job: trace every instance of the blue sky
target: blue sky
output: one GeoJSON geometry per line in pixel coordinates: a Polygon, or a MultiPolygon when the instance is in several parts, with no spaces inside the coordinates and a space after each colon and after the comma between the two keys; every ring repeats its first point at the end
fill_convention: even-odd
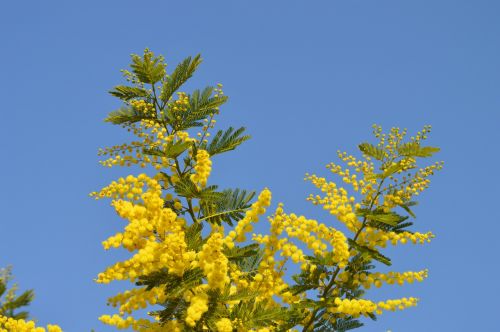
{"type": "Polygon", "coordinates": [[[357,143],[370,139],[371,125],[407,127],[411,133],[430,123],[434,127],[429,142],[443,149],[438,158],[445,161],[445,168],[434,180],[417,207],[417,229],[437,233],[434,243],[423,247],[402,247],[393,256],[395,270],[430,268],[430,277],[423,283],[402,288],[385,288],[373,297],[420,296],[419,306],[400,313],[386,313],[375,323],[369,322],[363,331],[493,331],[500,292],[497,258],[500,215],[497,197],[500,132],[500,3],[496,1],[383,1],[121,1],[11,1],[0,4],[0,93],[1,99],[0,146],[2,151],[0,205],[0,267],[11,263],[21,288],[34,288],[37,296],[30,310],[40,323],[57,322],[67,331],[111,331],[96,320],[100,314],[114,312],[104,304],[122,285],[95,285],[92,278],[123,254],[104,252],[99,244],[122,225],[106,202],[96,202],[86,196],[128,170],[100,168],[96,154],[98,147],[121,143],[127,138],[119,128],[103,123],[102,119],[120,104],[106,92],[122,81],[119,70],[128,66],[129,56],[147,47],[165,56],[171,68],[186,56],[202,53],[204,62],[190,86],[199,87],[222,82],[230,101],[223,109],[218,124],[223,128],[230,125],[245,125],[253,138],[234,153],[214,159],[213,183],[259,190],[267,185],[273,192],[274,202],[283,201],[287,210],[323,220],[328,216],[304,200],[313,188],[302,180],[305,172],[323,172],[324,165],[334,160],[337,149],[355,152],[357,143]]]}

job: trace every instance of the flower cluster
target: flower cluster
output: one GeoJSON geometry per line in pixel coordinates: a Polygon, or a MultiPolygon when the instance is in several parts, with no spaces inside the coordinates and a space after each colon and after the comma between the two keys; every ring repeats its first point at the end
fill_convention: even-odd
{"type": "Polygon", "coordinates": [[[197,256],[198,265],[203,269],[205,275],[206,275],[209,288],[223,290],[229,282],[228,269],[228,258],[222,253],[223,245],[223,234],[216,230],[208,239],[197,256]]]}
{"type": "Polygon", "coordinates": [[[187,310],[186,323],[191,327],[195,326],[197,321],[200,320],[201,316],[208,310],[207,301],[208,303],[208,295],[204,293],[200,293],[190,298],[190,305],[187,310]]]}
{"type": "Polygon", "coordinates": [[[360,224],[355,214],[356,205],[354,196],[349,196],[347,190],[342,187],[338,188],[336,182],[329,182],[324,178],[313,175],[306,174],[306,179],[310,181],[325,194],[325,196],[315,195],[310,194],[308,198],[309,201],[316,205],[322,205],[324,209],[328,211],[340,221],[346,224],[347,227],[351,230],[359,228],[360,224]]]}
{"type": "Polygon", "coordinates": [[[178,95],[178,99],[173,102],[170,106],[170,110],[177,112],[182,112],[186,111],[189,105],[189,96],[184,92],[178,92],[177,95],[178,95]]]}
{"type": "Polygon", "coordinates": [[[128,290],[123,293],[118,294],[108,299],[108,303],[114,307],[119,306],[120,315],[124,315],[125,313],[130,314],[134,311],[145,308],[149,305],[153,305],[164,302],[166,299],[166,289],[164,284],[160,286],[149,289],[145,287],[128,290]]]}
{"type": "Polygon", "coordinates": [[[233,331],[233,327],[231,322],[232,321],[227,318],[223,318],[216,322],[217,331],[220,332],[231,332],[233,331]]]}
{"type": "Polygon", "coordinates": [[[48,324],[46,328],[40,327],[36,327],[35,322],[33,321],[26,321],[22,319],[16,319],[0,315],[0,332],[62,332],[62,330],[59,326],[55,325],[48,324]]]}
{"type": "Polygon", "coordinates": [[[139,165],[142,169],[149,165],[158,170],[172,166],[174,162],[174,159],[166,157],[171,149],[177,144],[185,142],[195,142],[196,139],[190,137],[188,132],[184,131],[178,131],[169,134],[168,130],[158,121],[150,119],[143,119],[137,124],[131,124],[127,125],[129,131],[131,131],[141,140],[132,142],[128,144],[117,145],[99,150],[99,155],[104,156],[109,156],[109,158],[101,162],[102,165],[107,167],[118,166],[126,166],[139,165]],[[146,153],[151,151],[155,152],[152,154],[146,153]]]}
{"type": "Polygon", "coordinates": [[[209,176],[211,171],[211,167],[212,163],[210,159],[210,156],[206,150],[201,149],[197,151],[196,158],[195,173],[191,175],[191,179],[194,183],[198,183],[201,187],[205,187],[209,176]]]}
{"type": "Polygon", "coordinates": [[[253,227],[252,222],[256,222],[259,220],[259,216],[265,213],[266,209],[271,203],[271,193],[266,187],[260,194],[257,201],[253,203],[250,209],[246,213],[244,218],[239,221],[234,230],[230,231],[225,239],[226,245],[233,246],[232,241],[240,242],[244,242],[246,239],[246,234],[252,231],[253,227]]]}
{"type": "Polygon", "coordinates": [[[383,301],[376,303],[369,300],[359,299],[335,298],[334,302],[335,306],[329,308],[329,312],[343,314],[355,317],[362,315],[368,316],[368,314],[376,313],[381,314],[383,310],[390,311],[394,311],[397,309],[402,310],[409,307],[416,306],[418,299],[411,297],[407,298],[383,301]]]}

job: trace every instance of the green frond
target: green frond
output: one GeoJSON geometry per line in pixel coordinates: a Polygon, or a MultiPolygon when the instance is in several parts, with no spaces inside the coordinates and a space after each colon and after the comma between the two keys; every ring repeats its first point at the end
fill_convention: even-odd
{"type": "Polygon", "coordinates": [[[169,274],[167,270],[165,269],[152,273],[148,275],[139,277],[139,281],[135,285],[142,286],[147,286],[147,290],[161,285],[166,285],[167,294],[169,298],[174,298],[179,296],[183,296],[183,293],[201,284],[204,275],[202,269],[197,268],[186,271],[182,276],[169,274]]]}
{"type": "MultiPolygon", "coordinates": [[[[255,254],[249,254],[246,256],[241,256],[237,258],[233,256],[232,260],[236,262],[241,271],[247,273],[247,276],[252,277],[256,274],[263,257],[263,252],[262,250],[258,250],[255,254]]],[[[246,247],[250,247],[252,245],[250,245],[246,247]]]]}
{"type": "Polygon", "coordinates": [[[358,147],[362,153],[370,157],[372,157],[380,161],[382,161],[386,156],[386,152],[381,148],[373,145],[369,143],[363,143],[358,146],[358,147]]]}
{"type": "Polygon", "coordinates": [[[380,213],[375,213],[367,214],[366,217],[369,221],[381,223],[391,226],[395,227],[396,226],[400,223],[409,218],[406,216],[401,216],[394,212],[378,212],[380,213]]]}
{"type": "Polygon", "coordinates": [[[368,209],[358,209],[356,212],[358,216],[365,217],[367,221],[367,225],[385,231],[392,231],[399,232],[413,224],[410,222],[405,222],[410,216],[402,216],[392,211],[387,212],[382,209],[377,209],[372,211],[368,209]]]}
{"type": "Polygon", "coordinates": [[[286,331],[289,327],[288,325],[294,326],[298,324],[299,320],[303,318],[303,314],[297,310],[295,310],[285,307],[276,307],[268,305],[267,301],[261,301],[257,303],[253,300],[248,301],[243,301],[234,307],[231,313],[231,319],[240,319],[244,327],[250,330],[261,327],[266,327],[268,328],[273,327],[278,328],[278,331],[286,331]]]}
{"type": "Polygon", "coordinates": [[[382,174],[378,174],[377,177],[383,179],[393,175],[404,170],[406,170],[410,169],[409,167],[402,162],[399,162],[383,167],[383,172],[382,174]]]}
{"type": "Polygon", "coordinates": [[[226,131],[219,130],[214,136],[210,143],[206,148],[207,152],[212,156],[218,154],[232,150],[233,150],[239,145],[250,138],[249,134],[241,136],[245,129],[243,126],[235,131],[233,127],[229,127],[226,131]]]}
{"type": "Polygon", "coordinates": [[[184,317],[183,317],[186,311],[190,304],[181,297],[177,297],[173,298],[167,300],[166,302],[161,304],[163,308],[162,310],[158,310],[151,312],[151,316],[158,316],[160,320],[160,323],[166,323],[171,320],[176,319],[182,321],[184,317]]]}
{"type": "Polygon", "coordinates": [[[211,96],[213,89],[212,87],[207,87],[201,94],[197,89],[189,97],[189,108],[186,110],[176,110],[169,108],[166,113],[166,120],[170,125],[177,130],[183,130],[195,127],[203,126],[203,120],[208,118],[218,111],[218,108],[228,100],[228,97],[222,96],[213,97],[211,96]]]}
{"type": "Polygon", "coordinates": [[[229,294],[227,291],[222,297],[221,295],[221,300],[222,302],[241,301],[246,301],[254,299],[260,294],[259,291],[253,291],[246,289],[242,289],[237,292],[233,294],[229,294]]]}
{"type": "Polygon", "coordinates": [[[397,226],[391,228],[391,231],[398,233],[404,232],[408,232],[412,233],[406,229],[410,227],[413,225],[413,222],[405,222],[407,223],[402,223],[397,225],[397,226]]]}
{"type": "Polygon", "coordinates": [[[255,192],[246,193],[248,192],[246,190],[234,189],[227,189],[222,192],[224,195],[220,201],[212,202],[201,202],[200,206],[204,216],[198,221],[205,220],[211,223],[215,223],[219,224],[225,222],[232,226],[234,220],[234,222],[241,220],[244,216],[245,211],[251,206],[250,202],[255,195],[255,192]]]}
{"type": "Polygon", "coordinates": [[[131,99],[137,98],[146,97],[149,95],[147,91],[145,89],[137,87],[133,87],[120,85],[121,86],[115,86],[109,93],[114,96],[119,98],[124,101],[127,101],[131,99]]]}
{"type": "Polygon", "coordinates": [[[415,142],[410,142],[403,144],[401,144],[398,148],[398,152],[401,156],[414,157],[430,157],[436,153],[440,151],[440,148],[427,146],[429,147],[421,147],[419,142],[413,141],[415,142]]]}
{"type": "Polygon", "coordinates": [[[25,320],[28,319],[29,315],[29,312],[25,311],[20,311],[22,312],[19,312],[13,315],[12,316],[13,319],[17,319],[17,320],[21,319],[25,320]]]}
{"type": "Polygon", "coordinates": [[[132,61],[131,68],[133,72],[142,83],[154,84],[162,79],[166,73],[165,70],[166,65],[165,64],[162,57],[155,57],[153,53],[146,49],[142,57],[138,55],[132,55],[132,61]]]}
{"type": "Polygon", "coordinates": [[[218,185],[209,186],[201,189],[196,186],[196,184],[191,181],[189,177],[186,176],[175,183],[174,188],[175,192],[180,196],[195,199],[199,199],[201,204],[216,204],[226,199],[226,194],[223,192],[217,192],[218,185]]]}
{"type": "Polygon", "coordinates": [[[28,290],[24,292],[20,295],[16,296],[14,287],[9,290],[8,291],[7,282],[11,279],[10,268],[0,270],[0,315],[16,319],[24,319],[28,317],[28,312],[24,311],[19,312],[15,313],[17,309],[30,305],[34,298],[34,290],[28,290]],[[6,295],[2,301],[1,297],[4,295],[6,295]]]}
{"type": "Polygon", "coordinates": [[[251,262],[246,262],[242,265],[252,266],[252,267],[259,264],[262,253],[260,251],[260,244],[255,243],[242,247],[235,246],[232,248],[225,247],[223,252],[226,257],[231,261],[235,262],[239,265],[241,264],[249,258],[251,258],[251,262]]]}
{"type": "Polygon", "coordinates": [[[361,273],[370,274],[370,270],[374,269],[376,267],[372,264],[370,259],[367,260],[365,256],[360,253],[358,253],[352,258],[350,263],[346,269],[346,271],[348,271],[352,274],[357,274],[361,273]]]}
{"type": "Polygon", "coordinates": [[[333,325],[334,331],[339,332],[343,332],[354,329],[362,327],[364,324],[362,323],[358,320],[351,317],[347,318],[341,318],[337,319],[333,325]]]}
{"type": "Polygon", "coordinates": [[[30,304],[34,298],[34,291],[32,290],[27,290],[17,297],[11,301],[8,305],[9,309],[16,309],[30,304]]]}
{"type": "Polygon", "coordinates": [[[399,206],[405,210],[408,214],[414,218],[416,218],[416,216],[414,212],[410,209],[411,206],[415,206],[418,205],[418,202],[414,201],[409,201],[397,205],[399,206]]]}
{"type": "Polygon", "coordinates": [[[350,247],[355,249],[362,254],[368,257],[378,261],[388,266],[392,265],[390,258],[386,257],[376,250],[359,244],[352,240],[353,239],[348,239],[348,244],[349,242],[350,247]]]}
{"type": "Polygon", "coordinates": [[[193,224],[187,227],[185,231],[185,237],[188,250],[194,250],[199,251],[203,244],[205,243],[207,239],[203,239],[202,234],[203,227],[203,223],[193,223],[193,224]]]}
{"type": "Polygon", "coordinates": [[[122,107],[117,110],[110,112],[108,116],[104,121],[109,122],[115,124],[131,124],[140,121],[144,119],[151,119],[151,116],[142,113],[131,107],[122,107]]]}
{"type": "Polygon", "coordinates": [[[220,201],[225,199],[226,195],[224,192],[220,192],[214,191],[219,187],[214,185],[212,186],[208,186],[199,191],[197,198],[203,203],[211,202],[212,203],[220,202],[220,201]]]}
{"type": "Polygon", "coordinates": [[[4,294],[7,288],[6,283],[2,282],[4,281],[0,279],[0,297],[4,294]]]}
{"type": "Polygon", "coordinates": [[[189,96],[190,106],[190,111],[194,114],[200,113],[203,114],[208,111],[210,113],[216,111],[218,107],[227,102],[228,98],[227,96],[222,96],[212,97],[214,88],[209,86],[205,88],[201,93],[200,90],[196,90],[189,96]]]}
{"type": "Polygon", "coordinates": [[[190,147],[191,147],[193,143],[180,141],[174,142],[170,141],[164,149],[156,148],[151,148],[143,149],[143,153],[147,155],[155,155],[160,157],[171,158],[176,158],[184,152],[190,147]]]}
{"type": "Polygon", "coordinates": [[[189,57],[185,59],[179,64],[177,66],[171,75],[167,75],[165,80],[163,84],[162,91],[160,97],[161,100],[166,103],[179,88],[193,75],[197,68],[202,62],[201,55],[197,54],[194,58],[189,57]]]}

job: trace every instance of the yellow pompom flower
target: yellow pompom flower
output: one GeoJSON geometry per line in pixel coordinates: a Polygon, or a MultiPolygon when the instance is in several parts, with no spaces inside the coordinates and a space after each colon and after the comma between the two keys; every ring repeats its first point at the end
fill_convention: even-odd
{"type": "Polygon", "coordinates": [[[36,327],[36,326],[34,321],[27,321],[23,319],[16,319],[0,315],[0,332],[62,332],[62,330],[59,326],[55,325],[48,324],[46,328],[40,327],[36,327]]]}
{"type": "Polygon", "coordinates": [[[232,324],[230,320],[227,318],[222,318],[216,322],[217,331],[220,332],[232,332],[233,330],[232,324]]]}
{"type": "Polygon", "coordinates": [[[186,314],[187,314],[185,321],[189,326],[194,327],[196,323],[201,317],[208,309],[207,302],[208,304],[208,295],[205,293],[200,293],[190,298],[190,305],[187,310],[186,314]]]}
{"type": "Polygon", "coordinates": [[[195,183],[202,187],[205,187],[209,176],[210,175],[212,162],[211,162],[209,153],[205,150],[200,149],[197,151],[196,158],[195,173],[191,175],[191,180],[195,183]]]}
{"type": "Polygon", "coordinates": [[[222,247],[224,242],[222,232],[213,232],[210,236],[207,242],[203,245],[202,250],[198,253],[197,258],[199,266],[204,272],[205,276],[206,276],[209,288],[223,290],[230,280],[228,274],[228,259],[222,252],[222,247]]]}

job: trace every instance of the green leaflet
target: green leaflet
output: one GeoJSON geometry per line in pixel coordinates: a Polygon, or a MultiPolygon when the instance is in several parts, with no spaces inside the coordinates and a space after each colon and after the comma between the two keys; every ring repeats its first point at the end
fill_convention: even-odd
{"type": "Polygon", "coordinates": [[[187,227],[185,231],[185,238],[188,250],[194,250],[199,251],[202,246],[207,240],[208,239],[203,239],[201,232],[202,232],[203,228],[203,223],[193,223],[193,224],[187,227]]]}
{"type": "Polygon", "coordinates": [[[398,205],[402,208],[414,218],[416,218],[416,216],[412,210],[409,208],[412,206],[414,206],[418,204],[416,201],[410,201],[398,205]]]}
{"type": "Polygon", "coordinates": [[[171,75],[167,76],[164,81],[160,98],[165,104],[171,98],[175,91],[176,91],[193,75],[197,68],[202,62],[201,55],[197,54],[194,58],[188,57],[181,62],[174,70],[171,75]]]}
{"type": "Polygon", "coordinates": [[[398,151],[400,155],[410,157],[430,157],[435,153],[440,151],[440,148],[427,146],[429,147],[421,147],[419,143],[417,142],[409,142],[404,144],[403,144],[398,147],[398,151]]]}
{"type": "Polygon", "coordinates": [[[108,93],[114,96],[119,98],[122,100],[127,101],[131,99],[142,97],[146,97],[149,95],[147,91],[146,90],[142,88],[126,86],[121,85],[116,87],[108,93]]]}
{"type": "Polygon", "coordinates": [[[6,285],[0,278],[0,298],[3,295],[6,290],[6,285]]]}
{"type": "Polygon", "coordinates": [[[386,153],[383,149],[373,145],[369,143],[363,143],[358,146],[358,147],[362,153],[363,153],[368,156],[372,157],[380,161],[381,161],[386,157],[386,153]]]}
{"type": "Polygon", "coordinates": [[[249,134],[241,136],[245,129],[243,126],[235,131],[233,127],[229,127],[226,131],[219,130],[214,136],[212,140],[209,145],[205,147],[207,151],[211,156],[233,150],[239,145],[250,138],[249,134]]]}
{"type": "Polygon", "coordinates": [[[392,265],[390,258],[387,257],[383,255],[379,252],[377,250],[366,247],[367,246],[360,245],[351,239],[348,239],[348,242],[351,247],[354,248],[361,253],[388,266],[392,265]]]}
{"type": "Polygon", "coordinates": [[[234,307],[231,313],[231,319],[241,319],[242,322],[245,328],[249,329],[263,327],[280,327],[275,331],[285,331],[294,326],[303,318],[303,314],[301,311],[294,308],[280,307],[272,307],[267,304],[267,301],[263,301],[256,303],[254,298],[247,301],[243,301],[234,307]],[[286,323],[291,324],[290,328],[286,323]]]}
{"type": "Polygon", "coordinates": [[[228,98],[227,96],[222,96],[212,97],[212,95],[214,88],[209,86],[205,88],[201,93],[200,90],[195,90],[189,97],[190,105],[190,109],[192,113],[196,113],[215,112],[216,108],[227,102],[228,98]]]}
{"type": "Polygon", "coordinates": [[[382,178],[386,178],[390,176],[403,170],[405,166],[401,163],[399,162],[391,165],[386,168],[385,169],[383,173],[378,175],[377,177],[382,178]]]}
{"type": "Polygon", "coordinates": [[[122,107],[117,110],[109,113],[108,117],[103,121],[108,122],[115,124],[130,124],[141,121],[143,119],[151,118],[146,115],[138,111],[131,107],[122,107]]]}
{"type": "Polygon", "coordinates": [[[368,220],[380,222],[386,224],[390,226],[397,226],[400,222],[405,220],[409,217],[401,216],[393,212],[389,212],[387,213],[383,213],[367,214],[366,217],[368,220]]]}
{"type": "Polygon", "coordinates": [[[203,124],[202,120],[208,118],[217,112],[218,107],[224,104],[229,98],[225,96],[212,96],[214,89],[213,87],[207,87],[201,93],[199,90],[195,90],[192,95],[189,95],[189,105],[186,111],[176,109],[168,107],[165,115],[165,119],[171,126],[177,130],[184,130],[189,128],[202,126],[203,124]]]}
{"type": "Polygon", "coordinates": [[[142,57],[138,55],[132,55],[132,61],[131,68],[133,72],[142,83],[146,83],[153,84],[159,81],[164,77],[165,73],[165,65],[162,57],[156,57],[149,50],[145,50],[144,54],[142,57]]]}
{"type": "Polygon", "coordinates": [[[260,245],[256,243],[254,243],[249,245],[242,247],[235,246],[231,249],[227,247],[224,248],[224,255],[231,261],[241,261],[249,257],[251,257],[255,256],[259,254],[260,245]]]}
{"type": "Polygon", "coordinates": [[[172,158],[176,158],[194,144],[190,142],[176,141],[178,142],[169,142],[166,147],[165,150],[156,148],[149,148],[143,149],[143,153],[149,155],[155,155],[161,157],[172,158]]]}
{"type": "Polygon", "coordinates": [[[222,192],[216,192],[218,186],[215,185],[200,189],[188,177],[184,177],[174,184],[174,188],[175,192],[180,196],[190,198],[199,199],[202,203],[211,202],[217,202],[225,199],[225,194],[222,192]]]}
{"type": "Polygon", "coordinates": [[[180,296],[183,296],[184,292],[200,284],[204,275],[202,270],[198,268],[195,268],[184,272],[183,276],[171,275],[166,269],[152,273],[146,276],[141,276],[136,284],[139,286],[147,286],[147,290],[165,284],[168,291],[169,298],[180,296]]]}
{"type": "Polygon", "coordinates": [[[205,220],[212,223],[218,223],[225,222],[232,226],[234,221],[238,221],[242,219],[246,210],[251,206],[250,202],[255,195],[254,191],[247,193],[247,190],[233,189],[227,189],[222,192],[224,196],[221,200],[212,202],[201,202],[200,205],[204,216],[198,220],[200,221],[205,220]]]}
{"type": "Polygon", "coordinates": [[[343,318],[338,318],[333,314],[326,312],[319,316],[326,316],[320,319],[314,326],[313,331],[316,332],[343,332],[357,328],[361,327],[365,325],[358,320],[350,316],[343,318]]]}
{"type": "Polygon", "coordinates": [[[381,209],[374,210],[372,211],[368,209],[358,209],[356,212],[358,216],[365,217],[368,221],[368,225],[385,231],[402,231],[403,229],[412,225],[412,223],[402,223],[410,217],[407,216],[402,216],[394,212],[386,212],[381,209]]]}
{"type": "Polygon", "coordinates": [[[0,316],[5,316],[10,318],[19,319],[27,319],[30,314],[26,311],[21,311],[17,312],[15,311],[21,308],[30,305],[34,298],[34,291],[30,290],[24,291],[20,296],[15,296],[15,288],[8,290],[7,284],[12,277],[11,273],[11,269],[12,268],[8,267],[4,269],[0,269],[0,316]],[[3,295],[7,295],[3,299],[1,298],[3,295]],[[12,294],[12,298],[10,297],[12,294]]]}

